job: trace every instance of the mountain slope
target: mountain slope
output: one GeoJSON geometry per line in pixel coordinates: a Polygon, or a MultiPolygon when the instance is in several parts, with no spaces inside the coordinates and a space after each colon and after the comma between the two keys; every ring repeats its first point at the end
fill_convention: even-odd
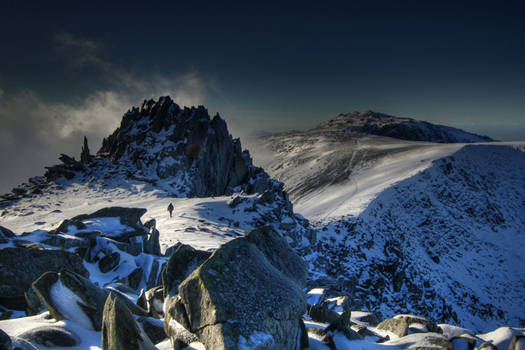
{"type": "Polygon", "coordinates": [[[525,242],[525,152],[508,146],[465,146],[453,155],[434,161],[431,167],[388,188],[378,195],[359,216],[334,221],[320,228],[318,250],[311,257],[322,281],[324,272],[353,292],[357,299],[356,303],[389,314],[393,312],[406,312],[424,315],[443,322],[460,323],[467,327],[486,330],[502,322],[516,326],[522,325],[524,311],[525,276],[521,268],[525,262],[521,250],[525,242]]]}

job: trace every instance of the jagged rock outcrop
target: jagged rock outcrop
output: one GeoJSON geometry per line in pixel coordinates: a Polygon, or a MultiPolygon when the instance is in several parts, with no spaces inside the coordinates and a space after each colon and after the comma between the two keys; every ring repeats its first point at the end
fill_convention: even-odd
{"type": "MultiPolygon", "coordinates": [[[[234,349],[246,347],[256,349],[292,349],[297,347],[301,332],[301,320],[306,308],[306,300],[302,290],[306,281],[306,267],[302,259],[298,257],[283,238],[270,228],[264,227],[250,232],[246,237],[236,239],[222,246],[184,281],[179,287],[179,295],[169,300],[170,305],[166,319],[174,319],[192,333],[196,334],[201,342],[208,348],[219,349],[234,349]]],[[[169,329],[172,325],[168,323],[165,327],[169,329]]]]}
{"type": "Polygon", "coordinates": [[[91,161],[91,156],[88,144],[88,141],[86,136],[84,136],[84,139],[82,148],[80,156],[80,161],[82,164],[89,165],[89,164],[91,161]]]}
{"type": "Polygon", "coordinates": [[[113,162],[127,162],[136,165],[144,175],[152,179],[164,179],[169,178],[178,179],[178,190],[192,196],[212,196],[230,194],[238,186],[242,185],[252,192],[258,189],[258,182],[268,183],[268,177],[261,169],[253,167],[249,154],[242,151],[239,139],[233,139],[229,133],[225,122],[218,114],[211,119],[203,106],[182,109],[168,97],[162,97],[157,101],[151,100],[145,101],[140,108],[133,108],[124,115],[120,126],[114,133],[104,140],[101,148],[97,154],[102,157],[110,157],[113,162]]]}

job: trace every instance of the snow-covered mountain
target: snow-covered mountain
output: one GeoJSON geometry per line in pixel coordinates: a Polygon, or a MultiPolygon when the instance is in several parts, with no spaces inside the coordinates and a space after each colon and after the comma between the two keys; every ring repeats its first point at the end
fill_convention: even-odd
{"type": "MultiPolygon", "coordinates": [[[[260,138],[253,149],[255,162],[265,168],[272,177],[284,182],[296,211],[306,217],[318,230],[318,244],[310,259],[318,274],[318,281],[312,284],[318,286],[324,284],[334,289],[351,290],[355,298],[355,309],[381,310],[388,315],[397,312],[410,312],[453,323],[460,319],[464,325],[478,329],[486,329],[502,322],[519,326],[523,321],[523,294],[525,290],[525,276],[519,268],[523,263],[519,247],[523,244],[525,216],[525,155],[522,143],[488,143],[471,145],[463,143],[439,143],[403,140],[396,138],[366,134],[370,121],[385,121],[384,126],[402,123],[399,119],[367,112],[344,115],[306,131],[294,131],[260,138]]],[[[467,141],[481,141],[472,136],[467,141]]],[[[410,135],[404,135],[405,139],[417,138],[410,135]]]]}
{"type": "Polygon", "coordinates": [[[385,114],[372,111],[360,112],[357,111],[346,114],[340,114],[334,119],[320,124],[314,129],[323,130],[332,134],[336,132],[344,136],[345,135],[367,134],[391,137],[399,139],[414,141],[424,141],[440,143],[461,143],[482,142],[495,141],[486,136],[481,136],[448,126],[433,124],[425,121],[421,121],[410,118],[400,118],[385,114]]]}
{"type": "MultiPolygon", "coordinates": [[[[407,348],[440,343],[447,349],[460,335],[479,348],[485,341],[507,347],[513,340],[517,345],[525,330],[505,327],[494,333],[480,334],[503,325],[523,327],[525,280],[521,271],[525,221],[525,145],[512,144],[465,145],[403,140],[365,133],[364,127],[379,119],[381,126],[418,123],[370,113],[361,114],[369,120],[352,130],[346,115],[306,132],[293,132],[262,138],[255,149],[255,163],[265,166],[266,171],[254,165],[250,156],[230,134],[220,116],[210,117],[204,107],[181,108],[167,96],[156,101],[150,100],[126,113],[119,128],[105,140],[95,156],[90,154],[86,139],[79,161],[61,154],[61,164],[48,167],[44,176],[36,176],[0,198],[0,277],[11,281],[0,286],[0,319],[0,326],[18,346],[28,346],[43,329],[76,344],[71,349],[103,348],[104,334],[97,322],[94,329],[82,310],[97,312],[99,323],[106,294],[120,292],[131,312],[138,316],[147,307],[147,317],[136,318],[147,337],[173,340],[152,343],[160,350],[191,343],[188,349],[203,348],[202,343],[215,343],[180,310],[180,302],[195,303],[191,280],[200,288],[229,287],[212,279],[226,272],[217,268],[227,263],[229,271],[253,281],[239,287],[246,305],[233,304],[237,309],[252,305],[249,313],[268,320],[256,325],[257,332],[236,338],[240,348],[272,348],[272,336],[285,341],[300,327],[302,349],[407,348]],[[64,272],[52,274],[24,288],[10,280],[15,274],[6,254],[63,255],[87,281],[64,272]],[[276,276],[276,284],[290,289],[251,291],[249,287],[266,279],[268,275],[276,276]],[[182,295],[170,295],[173,264],[186,282],[182,295]],[[253,293],[262,299],[280,302],[284,308],[253,311],[258,305],[249,296],[253,293]],[[289,253],[302,255],[309,268],[304,292],[301,261],[289,253]],[[47,309],[52,313],[14,319],[29,309],[37,313],[47,309]],[[309,314],[302,316],[303,294],[308,290],[309,314]],[[413,312],[436,322],[404,314],[379,323],[380,319],[413,312]],[[261,247],[235,251],[251,240],[261,247]],[[206,278],[198,280],[195,271],[208,268],[206,278]],[[275,230],[276,236],[259,236],[266,230],[275,230]],[[263,227],[250,239],[247,232],[263,227]],[[253,272],[245,276],[239,265],[253,272]],[[140,298],[139,291],[154,287],[140,298]],[[173,217],[166,209],[173,204],[173,217]],[[391,326],[400,322],[404,330],[391,326]],[[95,302],[92,295],[104,295],[95,302]]],[[[480,141],[470,134],[421,124],[417,130],[427,130],[425,141],[445,140],[480,141]]],[[[214,318],[222,306],[210,298],[206,307],[183,311],[214,318]]],[[[30,266],[25,270],[30,276],[43,268],[30,266]]],[[[239,282],[227,273],[229,284],[239,282]]],[[[238,320],[219,321],[229,326],[238,320]]]]}
{"type": "Polygon", "coordinates": [[[387,315],[398,312],[406,312],[423,315],[450,323],[458,323],[474,329],[487,329],[502,322],[518,326],[522,324],[524,310],[525,275],[521,267],[525,262],[522,251],[525,240],[525,153],[510,146],[473,145],[464,147],[450,156],[434,161],[430,167],[384,190],[358,215],[335,220],[320,226],[318,252],[312,255],[312,263],[319,271],[326,272],[336,281],[343,283],[344,288],[352,290],[356,305],[364,305],[372,309],[378,308],[387,315]]]}

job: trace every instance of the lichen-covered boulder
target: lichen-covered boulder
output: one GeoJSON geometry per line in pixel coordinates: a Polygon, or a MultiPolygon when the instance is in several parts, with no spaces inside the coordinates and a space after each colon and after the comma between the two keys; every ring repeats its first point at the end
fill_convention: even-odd
{"type": "Polygon", "coordinates": [[[123,301],[112,292],[110,292],[104,305],[103,311],[102,330],[102,346],[103,350],[152,350],[156,348],[143,330],[139,327],[132,314],[123,301]]]}
{"type": "Polygon", "coordinates": [[[58,271],[63,268],[73,271],[88,278],[89,274],[84,266],[80,257],[76,254],[65,251],[30,248],[9,247],[0,249],[0,304],[12,309],[21,310],[26,310],[26,300],[24,294],[30,288],[32,283],[43,274],[48,271],[58,271]]]}
{"type": "Polygon", "coordinates": [[[171,301],[168,312],[174,320],[199,337],[199,341],[211,349],[236,349],[240,348],[263,349],[296,349],[301,335],[301,320],[306,310],[306,300],[303,290],[306,278],[306,265],[290,247],[287,242],[272,229],[266,226],[253,231],[245,237],[236,239],[225,244],[217,250],[179,286],[179,298],[175,302],[171,301]]]}
{"type": "Polygon", "coordinates": [[[422,332],[427,332],[442,333],[442,330],[438,327],[434,323],[423,317],[412,315],[400,314],[402,315],[397,315],[392,318],[383,321],[377,325],[377,328],[384,330],[389,331],[393,333],[399,337],[403,337],[409,334],[409,330],[411,330],[410,334],[411,333],[422,332]]]}

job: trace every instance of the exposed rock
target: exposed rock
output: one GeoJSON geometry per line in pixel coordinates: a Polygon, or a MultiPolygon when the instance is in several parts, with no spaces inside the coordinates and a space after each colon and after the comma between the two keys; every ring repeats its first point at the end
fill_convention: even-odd
{"type": "Polygon", "coordinates": [[[80,158],[80,162],[85,165],[86,165],[90,164],[91,160],[90,150],[89,150],[87,137],[85,136],[84,135],[83,145],[81,151],[80,158]]]}
{"type": "Polygon", "coordinates": [[[132,228],[142,229],[142,226],[140,222],[140,218],[145,214],[147,210],[142,208],[111,207],[107,207],[90,214],[86,214],[78,215],[70,220],[77,221],[81,221],[94,218],[115,217],[119,218],[121,224],[128,226],[132,228]]]}
{"type": "Polygon", "coordinates": [[[508,349],[509,350],[521,350],[525,348],[525,335],[517,335],[513,337],[508,349]]]}
{"type": "Polygon", "coordinates": [[[2,226],[0,226],[0,243],[5,243],[9,240],[8,239],[16,236],[12,231],[2,226]]]}
{"type": "Polygon", "coordinates": [[[227,129],[225,121],[217,114],[212,119],[203,106],[182,109],[168,97],[162,97],[157,101],[145,101],[140,108],[133,108],[124,115],[120,126],[114,133],[104,140],[98,155],[102,157],[110,157],[114,162],[128,160],[135,164],[140,164],[141,171],[162,179],[170,177],[174,178],[183,174],[192,174],[185,178],[188,195],[203,197],[231,194],[236,186],[244,186],[246,191],[250,184],[267,176],[264,172],[256,173],[248,153],[241,150],[240,140],[232,138],[227,129]],[[162,151],[153,153],[149,150],[153,147],[150,142],[162,144],[162,151]],[[151,135],[146,144],[144,135],[151,135]],[[140,129],[140,133],[130,131],[140,129]]]}
{"type": "Polygon", "coordinates": [[[189,245],[184,244],[180,244],[170,257],[163,270],[162,276],[164,296],[173,295],[177,294],[179,284],[186,278],[212,254],[210,252],[198,250],[189,245]]]}
{"type": "Polygon", "coordinates": [[[29,288],[25,294],[24,294],[27,306],[26,310],[26,315],[29,316],[37,315],[42,310],[43,306],[38,297],[32,288],[29,288]]]}
{"type": "Polygon", "coordinates": [[[377,328],[379,329],[388,331],[393,333],[399,337],[403,337],[407,335],[408,334],[408,330],[409,324],[408,319],[404,318],[391,318],[386,320],[385,320],[378,324],[377,328]]]}
{"type": "Polygon", "coordinates": [[[377,326],[380,322],[378,317],[375,313],[371,312],[367,312],[369,313],[366,313],[362,316],[357,319],[361,322],[367,323],[373,326],[377,326]]]}
{"type": "Polygon", "coordinates": [[[222,349],[232,349],[244,346],[260,349],[271,349],[296,348],[301,330],[300,321],[306,309],[306,303],[303,291],[306,277],[306,267],[303,261],[295,254],[286,241],[270,228],[263,227],[253,231],[245,237],[236,239],[225,244],[217,250],[179,286],[179,296],[176,300],[170,299],[168,311],[173,318],[191,332],[197,334],[200,340],[207,348],[222,349]]]}
{"type": "Polygon", "coordinates": [[[77,345],[80,343],[80,339],[70,331],[63,328],[58,327],[54,326],[45,326],[43,327],[35,328],[25,332],[19,335],[18,337],[27,341],[48,347],[72,347],[77,345]]]}
{"type": "MultiPolygon", "coordinates": [[[[41,301],[46,307],[52,316],[57,320],[69,319],[84,323],[86,318],[89,320],[90,324],[84,326],[91,327],[98,332],[101,328],[103,306],[106,300],[109,291],[99,288],[86,278],[72,272],[65,270],[61,270],[60,273],[49,272],[41,276],[38,280],[33,283],[33,289],[41,301]],[[72,305],[68,305],[69,300],[63,300],[64,296],[70,299],[77,299],[76,303],[77,311],[71,311],[75,309],[72,305]]],[[[134,304],[126,297],[115,291],[114,296],[119,299],[134,313],[141,316],[147,316],[147,311],[134,304]]]]}
{"type": "Polygon", "coordinates": [[[325,330],[317,328],[309,328],[308,330],[308,334],[315,339],[320,341],[325,345],[331,350],[338,350],[335,344],[333,337],[328,333],[325,330]]]}
{"type": "Polygon", "coordinates": [[[159,256],[161,255],[160,240],[159,242],[160,235],[159,231],[154,226],[150,228],[149,229],[149,233],[143,237],[143,248],[145,253],[159,256]]]}
{"type": "Polygon", "coordinates": [[[137,321],[153,344],[157,344],[167,338],[167,336],[164,330],[164,321],[156,319],[150,317],[146,317],[142,316],[137,319],[137,321]]]}
{"type": "Polygon", "coordinates": [[[58,271],[62,268],[66,268],[88,278],[89,274],[83,265],[82,260],[78,255],[66,251],[38,249],[18,248],[9,247],[0,249],[0,303],[11,309],[20,310],[26,310],[26,303],[24,294],[35,280],[47,271],[58,271]]]}
{"type": "Polygon", "coordinates": [[[124,303],[111,292],[108,296],[103,309],[102,332],[102,346],[103,350],[138,350],[155,349],[154,345],[141,328],[139,327],[131,313],[124,303]]]}
{"type": "Polygon", "coordinates": [[[0,330],[0,350],[11,350],[12,348],[12,342],[10,337],[1,329],[0,330]]]}
{"type": "Polygon", "coordinates": [[[164,320],[164,328],[165,332],[170,339],[174,350],[181,350],[193,342],[198,341],[198,336],[186,329],[190,327],[183,305],[180,301],[180,297],[176,296],[169,299],[166,306],[167,313],[164,320]],[[181,324],[176,320],[184,317],[183,324],[181,324]]]}
{"type": "Polygon", "coordinates": [[[398,315],[394,317],[386,320],[385,320],[377,325],[378,328],[392,332],[400,337],[402,337],[408,334],[410,328],[411,333],[422,332],[428,332],[441,333],[442,331],[439,327],[427,319],[422,317],[411,315],[398,315]],[[410,327],[414,324],[418,324],[424,326],[423,330],[419,327],[410,327]]]}
{"type": "Polygon", "coordinates": [[[99,260],[98,265],[101,272],[106,273],[112,270],[116,267],[117,267],[120,262],[120,255],[117,251],[113,253],[105,256],[101,259],[99,260]]]}
{"type": "Polygon", "coordinates": [[[80,230],[81,229],[86,229],[86,225],[80,221],[71,220],[69,219],[64,219],[66,220],[62,220],[57,228],[50,231],[49,232],[49,233],[54,234],[63,233],[67,233],[69,230],[69,226],[73,226],[80,230]]]}
{"type": "Polygon", "coordinates": [[[137,305],[139,305],[148,311],[150,316],[156,318],[163,318],[163,305],[164,301],[163,288],[161,285],[156,287],[152,288],[145,292],[143,290],[139,299],[142,303],[137,305]]]}
{"type": "Polygon", "coordinates": [[[324,302],[318,304],[314,304],[308,311],[308,314],[312,320],[319,322],[332,324],[338,322],[339,318],[340,317],[338,313],[328,308],[328,304],[324,302]]]}
{"type": "Polygon", "coordinates": [[[396,345],[402,348],[406,348],[410,350],[452,350],[452,345],[446,337],[441,334],[433,333],[425,333],[423,334],[411,334],[401,338],[389,342],[389,345],[396,345]]]}
{"type": "Polygon", "coordinates": [[[144,270],[140,267],[138,267],[130,273],[124,280],[123,282],[128,284],[131,288],[136,290],[140,284],[142,280],[144,274],[144,270]]]}
{"type": "Polygon", "coordinates": [[[498,348],[493,344],[489,342],[483,342],[478,348],[479,350],[483,349],[488,350],[498,350],[498,348]]]}

